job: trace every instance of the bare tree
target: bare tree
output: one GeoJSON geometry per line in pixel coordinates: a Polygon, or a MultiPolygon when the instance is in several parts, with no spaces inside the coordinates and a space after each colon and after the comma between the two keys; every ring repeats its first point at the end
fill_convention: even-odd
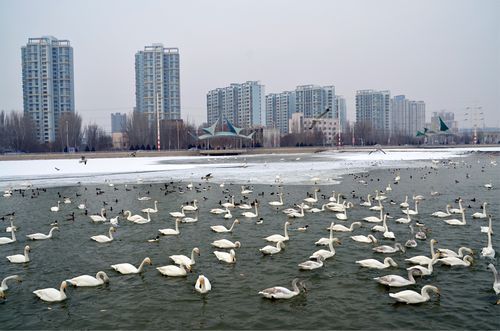
{"type": "Polygon", "coordinates": [[[60,116],[58,126],[59,130],[56,139],[55,146],[59,146],[63,149],[67,150],[68,147],[73,147],[78,148],[81,146],[83,134],[82,133],[82,119],[80,115],[76,113],[70,112],[66,112],[60,116]]]}
{"type": "Polygon", "coordinates": [[[104,150],[109,150],[112,146],[112,138],[106,134],[104,130],[96,124],[88,124],[84,130],[84,134],[86,138],[86,142],[88,150],[95,151],[104,150]]]}
{"type": "Polygon", "coordinates": [[[133,112],[131,116],[127,116],[126,132],[131,146],[145,146],[149,144],[154,144],[154,129],[150,128],[147,115],[143,113],[137,112],[133,112]]]}

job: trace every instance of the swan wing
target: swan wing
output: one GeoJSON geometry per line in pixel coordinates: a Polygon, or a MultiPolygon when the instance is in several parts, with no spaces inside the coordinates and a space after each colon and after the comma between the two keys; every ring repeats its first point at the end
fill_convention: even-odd
{"type": "Polygon", "coordinates": [[[407,303],[405,304],[420,303],[426,301],[421,294],[411,290],[400,291],[402,292],[393,293],[389,293],[389,296],[393,298],[397,301],[407,303]]]}
{"type": "Polygon", "coordinates": [[[92,236],[91,239],[97,242],[101,243],[113,241],[110,238],[104,235],[98,235],[96,236],[92,236]]]}
{"type": "Polygon", "coordinates": [[[41,289],[33,291],[34,294],[38,296],[41,300],[49,302],[55,302],[64,300],[66,297],[61,296],[61,294],[59,290],[52,288],[44,288],[46,289],[41,289]]]}
{"type": "Polygon", "coordinates": [[[25,256],[25,255],[20,254],[16,254],[16,255],[7,256],[6,258],[12,263],[24,263],[29,261],[29,259],[27,260],[25,256]]]}
{"type": "Polygon", "coordinates": [[[71,279],[65,280],[74,286],[81,287],[86,287],[97,286],[103,284],[103,281],[92,276],[88,275],[84,275],[76,277],[75,277],[71,279]]]}
{"type": "Polygon", "coordinates": [[[112,268],[117,271],[123,274],[128,274],[137,273],[138,271],[138,269],[134,266],[128,263],[120,263],[122,264],[111,265],[112,268]]]}
{"type": "Polygon", "coordinates": [[[190,258],[184,255],[172,255],[168,257],[176,264],[183,264],[187,266],[189,266],[193,264],[190,258]]]}

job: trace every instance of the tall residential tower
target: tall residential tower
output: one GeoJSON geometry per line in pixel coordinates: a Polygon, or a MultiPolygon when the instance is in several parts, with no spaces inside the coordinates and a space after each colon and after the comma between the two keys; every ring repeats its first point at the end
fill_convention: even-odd
{"type": "Polygon", "coordinates": [[[59,120],[63,113],[75,111],[74,92],[73,51],[68,40],[59,40],[51,36],[45,36],[40,38],[29,38],[27,45],[22,47],[22,70],[24,114],[30,117],[35,125],[37,138],[40,143],[51,143],[55,141],[59,130],[59,120]]]}
{"type": "Polygon", "coordinates": [[[391,122],[390,91],[360,90],[356,91],[356,123],[370,123],[373,131],[380,134],[391,134],[391,122]]]}

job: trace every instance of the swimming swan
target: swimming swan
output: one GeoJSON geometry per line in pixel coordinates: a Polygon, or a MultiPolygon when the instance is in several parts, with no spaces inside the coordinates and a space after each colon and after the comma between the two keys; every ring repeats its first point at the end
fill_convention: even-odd
{"type": "Polygon", "coordinates": [[[5,298],[5,294],[4,292],[9,288],[7,282],[8,281],[12,279],[16,279],[19,283],[21,281],[21,277],[17,275],[13,275],[11,276],[5,277],[2,281],[0,287],[0,298],[5,298]]]}
{"type": "Polygon", "coordinates": [[[355,241],[365,243],[376,243],[378,242],[376,238],[372,235],[371,234],[367,236],[361,235],[351,236],[350,238],[355,241]]]}
{"type": "Polygon", "coordinates": [[[495,251],[492,246],[491,236],[491,232],[489,231],[487,232],[488,238],[488,242],[487,247],[483,247],[481,253],[482,256],[487,257],[493,259],[495,256],[495,251]]]}
{"type": "Polygon", "coordinates": [[[234,249],[231,249],[229,253],[226,252],[216,251],[213,252],[216,256],[219,261],[221,261],[232,264],[236,262],[235,252],[234,249]]]}
{"type": "Polygon", "coordinates": [[[380,277],[376,277],[372,279],[383,285],[385,285],[391,287],[402,287],[410,285],[417,283],[416,282],[413,276],[418,271],[414,270],[409,270],[408,273],[408,280],[403,277],[398,275],[388,275],[380,277]]]}
{"type": "Polygon", "coordinates": [[[303,262],[299,264],[298,265],[300,270],[311,270],[315,269],[320,268],[324,265],[323,260],[324,260],[322,256],[320,255],[316,256],[316,258],[317,261],[311,261],[311,260],[303,262]]]}
{"type": "Polygon", "coordinates": [[[60,286],[60,289],[58,290],[54,288],[50,288],[40,289],[32,292],[42,300],[48,302],[59,302],[65,300],[67,297],[65,290],[67,287],[67,282],[63,281],[60,286]]]}
{"type": "MultiPolygon", "coordinates": [[[[331,229],[334,231],[341,232],[351,232],[354,230],[354,226],[361,226],[361,222],[352,222],[349,228],[341,224],[337,224],[332,227],[331,229]]],[[[327,230],[330,230],[330,228],[327,228],[327,230]]]]}
{"type": "Polygon", "coordinates": [[[5,237],[0,237],[0,245],[12,243],[17,241],[15,234],[15,231],[11,231],[11,238],[5,237]]]}
{"type": "Polygon", "coordinates": [[[137,268],[131,264],[127,263],[116,264],[111,266],[113,269],[122,274],[136,274],[142,272],[145,264],[147,264],[151,265],[152,263],[150,258],[146,257],[142,262],[139,267],[140,268],[137,268]]]}
{"type": "Polygon", "coordinates": [[[280,242],[277,242],[276,246],[268,245],[264,247],[259,249],[259,251],[263,253],[265,255],[273,255],[278,253],[281,252],[282,248],[286,247],[283,241],[278,241],[280,242]]]}
{"type": "Polygon", "coordinates": [[[194,256],[195,252],[199,257],[200,255],[200,251],[198,247],[194,247],[192,250],[190,258],[184,255],[172,255],[168,257],[176,264],[183,264],[188,267],[190,267],[196,263],[195,260],[194,256]]]}
{"type": "Polygon", "coordinates": [[[383,263],[375,259],[368,259],[356,261],[354,261],[362,267],[363,267],[375,269],[383,269],[393,266],[391,267],[396,267],[398,266],[396,262],[390,257],[386,257],[383,263]]]}
{"type": "Polygon", "coordinates": [[[440,253],[441,257],[456,257],[461,258],[464,256],[464,252],[466,252],[470,254],[473,254],[473,250],[467,247],[463,247],[465,246],[459,248],[458,253],[453,251],[453,250],[441,248],[439,248],[436,250],[440,253]]]}
{"type": "Polygon", "coordinates": [[[145,213],[147,212],[152,213],[157,213],[158,211],[157,205],[158,201],[155,200],[154,203],[154,208],[147,208],[140,210],[145,213]]]}
{"type": "Polygon", "coordinates": [[[30,253],[30,246],[26,245],[24,249],[24,255],[22,254],[18,254],[5,257],[12,263],[25,263],[30,261],[30,259],[28,253],[29,251],[30,253]]]}
{"type": "Polygon", "coordinates": [[[106,221],[106,217],[104,216],[105,210],[105,208],[102,208],[101,210],[101,214],[99,215],[91,215],[89,216],[93,222],[104,222],[106,221]]]}
{"type": "Polygon", "coordinates": [[[394,253],[398,251],[402,251],[403,253],[405,252],[405,248],[399,243],[395,243],[394,247],[393,247],[386,245],[379,246],[375,247],[372,248],[373,251],[380,253],[394,253]]]}
{"type": "Polygon", "coordinates": [[[211,243],[211,245],[216,247],[219,248],[226,249],[233,248],[237,248],[241,247],[241,243],[238,241],[234,242],[234,243],[226,239],[220,239],[222,240],[217,240],[211,243]]]}
{"type": "Polygon", "coordinates": [[[411,257],[413,258],[406,259],[404,260],[413,264],[426,265],[430,262],[435,255],[436,254],[434,251],[434,244],[438,243],[437,242],[437,240],[433,239],[432,238],[430,242],[431,258],[422,255],[411,257]]]}
{"type": "Polygon", "coordinates": [[[181,221],[180,219],[176,219],[175,222],[175,229],[168,228],[166,229],[159,229],[158,231],[163,235],[179,235],[180,233],[179,226],[178,226],[181,221]]]}
{"type": "Polygon", "coordinates": [[[453,219],[445,220],[443,221],[450,225],[456,225],[460,226],[462,225],[466,225],[465,214],[465,210],[463,210],[461,214],[462,214],[462,221],[461,221],[457,219],[453,219]]]}
{"type": "Polygon", "coordinates": [[[101,235],[91,236],[91,239],[99,243],[105,243],[113,241],[113,238],[112,233],[116,231],[117,230],[113,227],[110,227],[109,230],[109,237],[104,235],[101,235]]]}
{"type": "Polygon", "coordinates": [[[42,233],[36,233],[27,235],[28,238],[32,240],[43,240],[52,238],[53,232],[56,230],[60,231],[58,227],[52,227],[48,235],[46,235],[42,233]]]}
{"type": "Polygon", "coordinates": [[[279,234],[276,234],[268,236],[269,237],[263,238],[267,241],[272,242],[287,241],[289,240],[288,232],[287,231],[287,227],[291,224],[287,221],[284,225],[284,236],[279,234]]]}
{"type": "Polygon", "coordinates": [[[468,267],[473,263],[473,259],[471,255],[466,255],[462,259],[455,257],[448,257],[439,259],[438,261],[444,264],[451,266],[463,266],[468,267]]]}
{"type": "Polygon", "coordinates": [[[191,272],[191,268],[190,267],[183,264],[180,264],[180,266],[173,265],[169,265],[155,268],[163,275],[173,277],[182,277],[187,276],[187,271],[191,272]]]}
{"type": "Polygon", "coordinates": [[[485,201],[483,204],[483,211],[482,213],[478,212],[475,213],[471,216],[474,218],[486,218],[487,216],[486,207],[487,203],[485,201]]]}
{"type": "Polygon", "coordinates": [[[211,230],[218,233],[223,233],[232,232],[235,225],[240,223],[238,219],[235,219],[230,228],[229,229],[222,225],[210,226],[211,230]]]}
{"type": "Polygon", "coordinates": [[[500,294],[500,277],[494,265],[490,263],[488,266],[488,268],[492,270],[494,277],[493,289],[497,295],[500,294]]]}
{"type": "Polygon", "coordinates": [[[72,285],[76,287],[92,287],[101,285],[109,282],[109,278],[105,272],[103,271],[98,271],[95,277],[93,277],[89,275],[83,275],[68,279],[65,281],[72,285]]]}
{"type": "Polygon", "coordinates": [[[208,278],[203,275],[199,275],[195,284],[195,290],[200,293],[203,294],[204,294],[210,291],[211,289],[211,284],[208,278]]]}
{"type": "Polygon", "coordinates": [[[341,244],[338,238],[332,238],[334,239],[330,240],[328,246],[329,246],[329,250],[321,249],[314,252],[309,258],[311,259],[320,256],[325,260],[334,256],[336,253],[334,248],[333,245],[334,242],[340,244],[341,244]]]}
{"type": "MultiPolygon", "coordinates": [[[[300,288],[296,285],[299,283],[299,279],[295,278],[292,282],[292,286],[293,290],[284,287],[278,286],[273,287],[262,290],[257,293],[261,295],[265,298],[270,299],[288,299],[292,298],[296,296],[300,293],[300,288]]],[[[305,291],[305,287],[301,284],[304,289],[305,291]]]]}
{"type": "Polygon", "coordinates": [[[396,293],[389,293],[389,296],[395,299],[396,301],[401,302],[408,304],[413,304],[422,303],[428,301],[430,298],[428,291],[433,291],[439,295],[440,295],[440,291],[437,287],[430,285],[425,285],[421,290],[420,294],[417,292],[410,290],[401,291],[396,293]]]}

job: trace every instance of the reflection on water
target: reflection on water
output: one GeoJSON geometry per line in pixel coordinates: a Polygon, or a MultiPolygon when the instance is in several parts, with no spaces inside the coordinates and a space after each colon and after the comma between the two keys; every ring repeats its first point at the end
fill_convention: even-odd
{"type": "MultiPolygon", "coordinates": [[[[187,182],[117,185],[87,185],[49,188],[34,197],[27,191],[23,197],[16,191],[11,198],[0,198],[0,214],[15,211],[18,242],[0,246],[1,256],[19,254],[27,243],[25,235],[36,232],[48,233],[51,221],[58,220],[60,228],[52,240],[31,242],[31,262],[24,265],[10,264],[5,258],[0,263],[0,277],[17,274],[24,278],[22,283],[12,283],[1,306],[0,322],[4,329],[78,328],[105,329],[129,328],[138,329],[338,329],[499,329],[498,308],[492,287],[493,276],[486,266],[490,262],[479,257],[481,248],[486,246],[486,235],[479,229],[488,223],[484,220],[473,220],[470,215],[479,210],[483,201],[489,202],[488,212],[495,216],[493,228],[500,213],[497,194],[500,183],[498,168],[490,164],[491,157],[481,155],[464,157],[465,162],[451,167],[440,165],[437,170],[430,169],[431,161],[420,161],[427,167],[400,169],[401,182],[393,186],[384,205],[394,219],[403,216],[398,205],[406,195],[422,194],[427,198],[419,206],[420,215],[413,217],[430,229],[427,239],[405,253],[391,254],[400,267],[381,271],[360,268],[353,261],[368,258],[383,259],[383,255],[372,253],[370,244],[357,243],[348,238],[352,233],[336,233],[342,244],[335,247],[337,254],[326,262],[323,268],[312,271],[299,271],[297,264],[306,260],[317,248],[313,242],[329,235],[325,229],[335,217],[332,212],[306,213],[304,218],[291,221],[289,240],[283,252],[273,256],[262,256],[258,249],[268,244],[263,238],[272,234],[282,234],[286,216],[267,205],[268,201],[276,200],[277,184],[253,184],[249,201],[260,200],[259,216],[265,221],[258,226],[254,220],[242,218],[237,208],[231,212],[242,221],[230,235],[210,232],[210,225],[223,224],[229,227],[232,221],[207,212],[234,193],[237,203],[241,198],[241,186],[227,181],[224,188],[209,182],[194,183],[196,190],[186,190],[187,182]],[[419,291],[424,284],[433,284],[441,289],[441,297],[432,296],[429,302],[416,306],[396,304],[388,295],[390,291],[376,283],[372,278],[386,274],[406,275],[406,258],[417,255],[429,255],[429,238],[438,239],[438,246],[456,250],[461,246],[468,246],[474,249],[475,264],[468,269],[434,265],[434,275],[417,280],[417,284],[407,288],[419,291]],[[96,214],[105,206],[108,219],[126,209],[137,215],[142,208],[153,207],[153,200],[159,200],[158,213],[151,216],[153,222],[140,225],[121,219],[113,243],[97,244],[89,236],[107,233],[110,224],[95,224],[76,207],[85,200],[90,214],[96,214]],[[67,301],[49,304],[40,301],[31,293],[35,289],[58,286],[62,280],[83,274],[95,275],[98,270],[104,270],[110,278],[110,284],[95,288],[69,288],[67,301]],[[180,236],[161,238],[159,243],[147,243],[162,228],[174,228],[174,222],[168,212],[181,210],[179,206],[196,198],[200,207],[199,222],[191,224],[180,224],[180,236]],[[202,255],[196,259],[193,273],[184,278],[163,277],[155,268],[170,264],[169,255],[180,254],[190,255],[192,247],[199,247],[202,255]],[[308,292],[288,301],[271,301],[263,299],[257,294],[260,289],[279,285],[289,287],[294,277],[306,280],[308,292]],[[429,215],[460,197],[464,199],[468,225],[461,227],[452,227],[429,215]],[[221,238],[242,242],[242,247],[236,250],[236,265],[228,265],[217,261],[210,243],[221,238]],[[141,275],[120,275],[110,268],[111,264],[128,262],[137,266],[147,255],[154,261],[141,275]],[[201,296],[193,288],[198,274],[204,274],[212,282],[212,292],[201,296]],[[72,204],[62,204],[58,214],[48,210],[65,196],[73,198],[72,204]],[[76,221],[65,220],[65,215],[75,211],[76,221]],[[306,232],[293,231],[304,224],[310,225],[306,232]],[[151,201],[137,201],[138,196],[151,196],[151,201]],[[487,190],[483,185],[491,181],[495,189],[487,190]],[[439,191],[441,195],[431,196],[430,191],[439,191]],[[390,199],[398,203],[391,206],[390,199]]],[[[394,170],[373,168],[362,176],[368,185],[359,184],[357,175],[344,175],[340,184],[320,185],[319,200],[325,203],[333,190],[343,193],[356,206],[348,211],[348,220],[341,223],[346,225],[378,213],[359,206],[359,197],[384,189],[395,178],[394,170]]],[[[311,182],[307,185],[284,185],[284,209],[300,202],[317,187],[311,182]]],[[[408,226],[389,220],[388,224],[399,242],[405,242],[410,236],[408,226]]],[[[354,230],[354,234],[368,234],[373,224],[363,222],[363,226],[354,230]]],[[[274,169],[262,174],[273,179],[279,173],[274,169]]],[[[381,244],[393,244],[376,232],[381,244]]],[[[498,236],[493,236],[493,247],[499,250],[498,236]]],[[[318,163],[312,162],[300,169],[316,168],[318,163]]],[[[248,168],[239,168],[240,176],[246,177],[248,168]]]]}

